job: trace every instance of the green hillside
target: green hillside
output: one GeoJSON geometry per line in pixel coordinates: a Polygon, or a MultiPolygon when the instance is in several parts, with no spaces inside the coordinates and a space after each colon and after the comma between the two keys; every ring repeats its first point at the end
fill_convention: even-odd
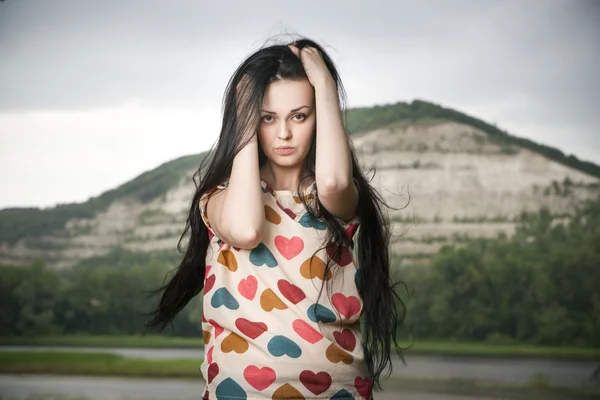
{"type": "MultiPolygon", "coordinates": [[[[192,170],[198,167],[206,153],[185,156],[163,164],[112,190],[106,192],[83,203],[64,204],[45,209],[35,208],[12,208],[0,210],[0,242],[13,243],[25,236],[37,236],[61,230],[70,218],[88,218],[105,209],[110,203],[119,198],[132,197],[144,202],[148,202],[160,196],[177,184],[192,170]]],[[[442,107],[436,104],[420,100],[416,100],[410,103],[400,102],[394,104],[348,109],[346,116],[346,125],[349,132],[355,134],[376,129],[403,122],[413,123],[439,121],[452,121],[467,124],[486,132],[490,139],[502,145],[514,145],[534,151],[552,160],[600,178],[600,166],[566,155],[558,149],[538,144],[530,140],[513,136],[481,120],[452,109],[442,107]]]]}
{"type": "MultiPolygon", "coordinates": [[[[403,254],[395,254],[392,260],[392,281],[403,280],[407,285],[393,285],[407,308],[406,320],[396,333],[401,340],[432,341],[447,344],[446,350],[457,352],[456,344],[476,342],[470,354],[481,353],[481,345],[498,345],[495,355],[520,351],[511,346],[558,346],[553,350],[533,349],[537,354],[595,359],[600,356],[600,246],[600,200],[581,203],[569,220],[558,224],[548,208],[532,213],[522,213],[512,237],[472,239],[463,246],[443,246],[432,258],[427,268],[402,262],[403,254]]],[[[43,335],[62,338],[66,335],[138,335],[143,333],[144,314],[152,309],[157,297],[147,297],[148,290],[158,288],[172,272],[182,257],[176,250],[147,253],[116,249],[108,254],[83,260],[72,268],[56,269],[38,261],[17,268],[0,265],[0,299],[4,307],[0,313],[0,342],[25,343],[43,335]]],[[[202,338],[202,296],[196,296],[175,319],[172,329],[166,329],[163,334],[202,338]]],[[[433,353],[444,351],[432,348],[433,353]]]]}
{"type": "Polygon", "coordinates": [[[535,152],[544,156],[549,159],[596,177],[600,177],[600,166],[590,162],[580,160],[572,154],[568,156],[558,149],[536,143],[531,140],[514,136],[486,122],[455,110],[422,100],[415,100],[411,103],[401,102],[393,104],[370,107],[349,109],[347,113],[346,126],[351,133],[358,133],[372,130],[387,126],[400,120],[409,120],[415,122],[422,120],[444,120],[467,124],[479,129],[488,134],[490,139],[500,144],[515,145],[535,152]]]}
{"type": "Polygon", "coordinates": [[[62,204],[48,209],[32,208],[11,208],[0,210],[0,242],[13,243],[25,236],[38,236],[62,229],[68,220],[74,218],[90,218],[106,208],[114,201],[121,198],[130,197],[137,199],[143,202],[148,202],[164,194],[171,188],[179,183],[184,177],[189,178],[189,172],[199,166],[206,153],[202,153],[182,157],[165,163],[152,170],[143,173],[134,179],[87,201],[83,203],[62,204]]]}

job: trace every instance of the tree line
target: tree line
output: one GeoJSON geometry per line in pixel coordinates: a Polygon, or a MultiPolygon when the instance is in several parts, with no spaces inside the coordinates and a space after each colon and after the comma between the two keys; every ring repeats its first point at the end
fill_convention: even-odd
{"type": "Polygon", "coordinates": [[[496,343],[510,343],[515,342],[545,345],[600,346],[600,200],[583,205],[566,221],[555,220],[546,208],[537,213],[523,214],[515,235],[511,238],[477,239],[460,248],[445,246],[436,253],[427,267],[408,266],[396,270],[397,276],[408,283],[407,307],[408,311],[404,332],[409,331],[418,338],[485,341],[496,343]]]}
{"type": "MultiPolygon", "coordinates": [[[[513,342],[550,345],[600,346],[600,211],[600,200],[579,207],[570,218],[559,221],[546,210],[522,215],[515,235],[509,238],[477,239],[459,247],[446,246],[433,256],[429,265],[407,266],[399,262],[402,255],[395,256],[394,276],[406,282],[408,293],[400,293],[407,306],[406,320],[399,333],[403,338],[412,335],[419,339],[486,341],[496,343],[513,342]]],[[[176,253],[142,254],[116,250],[108,256],[88,260],[69,270],[48,269],[41,260],[26,267],[2,267],[0,277],[0,336],[24,336],[85,333],[92,334],[138,334],[144,332],[143,324],[157,299],[146,292],[161,285],[172,271],[180,255],[176,253]]],[[[198,295],[178,316],[166,335],[201,337],[202,298],[198,295]]]]}

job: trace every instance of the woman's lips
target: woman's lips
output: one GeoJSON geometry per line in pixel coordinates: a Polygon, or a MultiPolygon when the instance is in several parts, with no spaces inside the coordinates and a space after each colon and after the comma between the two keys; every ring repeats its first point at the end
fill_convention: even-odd
{"type": "Polygon", "coordinates": [[[293,147],[283,146],[282,147],[278,147],[275,149],[276,153],[282,155],[286,155],[291,153],[295,150],[294,149],[293,147]]]}

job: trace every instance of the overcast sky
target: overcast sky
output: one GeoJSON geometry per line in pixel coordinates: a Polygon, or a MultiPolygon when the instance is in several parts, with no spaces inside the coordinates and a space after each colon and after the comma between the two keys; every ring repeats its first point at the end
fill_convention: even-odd
{"type": "Polygon", "coordinates": [[[302,34],[323,44],[339,68],[348,96],[349,106],[366,106],[424,99],[471,114],[519,136],[555,147],[584,160],[600,163],[600,1],[573,0],[371,1],[238,1],[24,0],[0,1],[0,206],[49,206],[59,203],[80,202],[113,188],[168,160],[209,149],[220,131],[221,102],[226,83],[240,62],[276,34],[302,34]]]}

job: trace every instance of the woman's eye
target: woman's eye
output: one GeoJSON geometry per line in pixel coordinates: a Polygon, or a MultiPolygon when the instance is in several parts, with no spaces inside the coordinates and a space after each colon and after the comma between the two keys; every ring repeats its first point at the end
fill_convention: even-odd
{"type": "MultiPolygon", "coordinates": [[[[296,118],[298,119],[297,120],[301,121],[306,119],[306,115],[302,114],[297,114],[292,118],[296,118]],[[296,117],[300,117],[298,118],[296,117]]],[[[269,115],[266,115],[262,117],[262,120],[265,122],[270,122],[273,118],[273,117],[269,115]],[[267,119],[268,117],[268,121],[267,119]]]]}

